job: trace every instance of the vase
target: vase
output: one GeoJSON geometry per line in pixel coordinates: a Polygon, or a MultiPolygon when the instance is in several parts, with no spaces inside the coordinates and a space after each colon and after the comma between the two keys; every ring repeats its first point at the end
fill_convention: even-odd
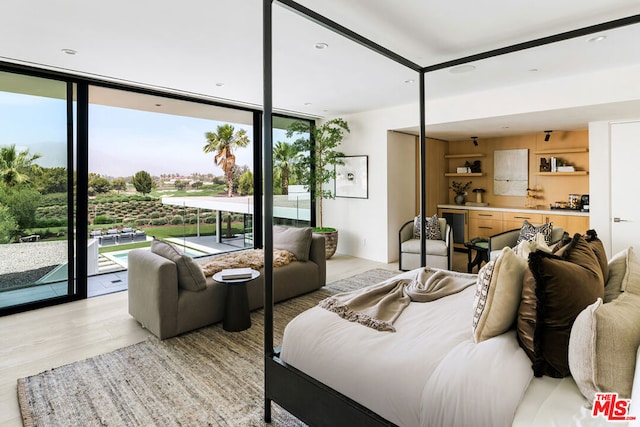
{"type": "Polygon", "coordinates": [[[464,195],[459,194],[457,195],[456,195],[454,199],[455,203],[455,204],[460,205],[464,205],[465,201],[465,199],[464,195]]]}
{"type": "Polygon", "coordinates": [[[324,236],[325,240],[325,256],[327,260],[331,258],[335,253],[337,248],[338,238],[338,230],[323,232],[315,231],[312,233],[324,236]]]}

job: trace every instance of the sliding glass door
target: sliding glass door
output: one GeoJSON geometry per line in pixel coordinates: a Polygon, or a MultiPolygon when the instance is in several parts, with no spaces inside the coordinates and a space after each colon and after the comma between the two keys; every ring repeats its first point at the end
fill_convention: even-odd
{"type": "Polygon", "coordinates": [[[74,190],[72,174],[74,109],[72,84],[64,81],[8,72],[0,72],[0,260],[0,312],[11,312],[24,305],[35,306],[49,300],[68,300],[77,292],[74,280],[69,280],[69,274],[73,269],[74,240],[73,235],[73,210],[74,190]]]}

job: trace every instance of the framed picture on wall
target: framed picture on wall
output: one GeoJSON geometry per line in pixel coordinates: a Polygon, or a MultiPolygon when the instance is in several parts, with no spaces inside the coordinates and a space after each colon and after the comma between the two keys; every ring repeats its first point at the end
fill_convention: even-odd
{"type": "Polygon", "coordinates": [[[336,165],[335,194],[336,197],[351,198],[368,198],[368,156],[362,155],[360,156],[346,156],[342,159],[344,164],[340,165],[336,165]]]}

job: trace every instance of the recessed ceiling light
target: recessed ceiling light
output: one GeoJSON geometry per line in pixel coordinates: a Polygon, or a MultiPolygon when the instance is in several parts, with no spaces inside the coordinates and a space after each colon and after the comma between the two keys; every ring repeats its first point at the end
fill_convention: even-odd
{"type": "Polygon", "coordinates": [[[315,44],[315,48],[321,50],[328,48],[328,44],[323,42],[320,42],[315,44]]]}
{"type": "Polygon", "coordinates": [[[449,72],[454,74],[465,73],[473,71],[477,68],[476,67],[470,64],[466,64],[460,66],[454,67],[450,69],[449,68],[449,72]]]}
{"type": "Polygon", "coordinates": [[[589,43],[590,42],[596,43],[602,41],[606,39],[606,36],[602,35],[600,36],[598,36],[588,39],[589,43]]]}
{"type": "Polygon", "coordinates": [[[160,107],[163,105],[159,103],[156,103],[155,105],[156,107],[160,107]]]}
{"type": "Polygon", "coordinates": [[[65,48],[61,49],[61,53],[62,52],[69,55],[73,55],[77,54],[77,51],[73,49],[65,48]]]}
{"type": "Polygon", "coordinates": [[[309,106],[313,104],[310,102],[305,102],[304,104],[305,106],[309,106]]]}
{"type": "Polygon", "coordinates": [[[404,83],[409,84],[411,84],[415,82],[415,80],[413,79],[408,79],[404,81],[404,83]]]}
{"type": "Polygon", "coordinates": [[[527,70],[530,72],[537,72],[540,70],[537,68],[533,68],[531,69],[527,70]]]}
{"type": "Polygon", "coordinates": [[[223,87],[225,84],[223,82],[219,82],[214,85],[218,87],[223,87]]]}

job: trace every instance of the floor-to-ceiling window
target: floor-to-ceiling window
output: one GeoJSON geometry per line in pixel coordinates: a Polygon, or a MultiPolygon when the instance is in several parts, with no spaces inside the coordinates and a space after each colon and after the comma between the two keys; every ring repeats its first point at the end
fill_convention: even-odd
{"type": "Polygon", "coordinates": [[[44,301],[68,299],[77,293],[75,282],[68,279],[73,267],[73,210],[69,208],[74,199],[74,187],[71,179],[73,144],[73,84],[60,80],[0,71],[0,260],[0,312],[8,312],[25,305],[36,305],[44,301]]]}
{"type": "MultiPolygon", "coordinates": [[[[273,120],[273,131],[274,197],[274,223],[279,224],[285,224],[297,226],[309,226],[312,221],[312,202],[309,190],[303,183],[301,171],[301,164],[300,160],[302,156],[309,156],[310,152],[301,152],[295,143],[296,139],[306,136],[297,134],[288,137],[287,131],[293,122],[300,120],[295,118],[276,116],[273,120]]],[[[306,138],[311,137],[307,134],[306,138]]]]}
{"type": "Polygon", "coordinates": [[[127,269],[127,252],[135,248],[149,248],[153,236],[171,242],[188,254],[195,257],[236,250],[252,245],[252,217],[254,212],[253,157],[253,112],[96,86],[91,86],[89,92],[89,177],[88,182],[89,232],[88,274],[93,275],[127,269]]]}
{"type": "MultiPolygon", "coordinates": [[[[253,130],[260,129],[261,113],[253,109],[227,106],[150,91],[127,89],[68,75],[0,64],[0,148],[3,152],[0,165],[0,315],[125,289],[126,283],[127,251],[136,248],[148,248],[153,236],[170,241],[195,257],[262,245],[261,212],[261,184],[261,138],[253,130]]],[[[299,182],[296,160],[300,153],[290,153],[284,145],[292,142],[285,133],[293,118],[278,117],[276,121],[276,141],[280,143],[277,170],[277,223],[309,226],[311,218],[309,196],[299,182]]]]}

